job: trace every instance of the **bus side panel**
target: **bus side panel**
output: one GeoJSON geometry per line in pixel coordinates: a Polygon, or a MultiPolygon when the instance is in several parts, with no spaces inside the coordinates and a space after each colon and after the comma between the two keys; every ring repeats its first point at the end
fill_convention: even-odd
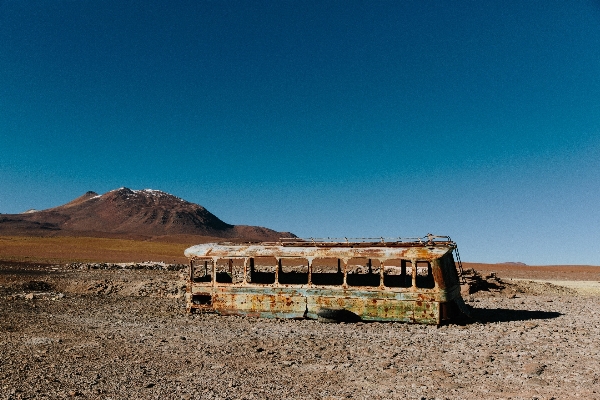
{"type": "Polygon", "coordinates": [[[236,287],[228,288],[218,287],[212,299],[212,304],[215,311],[224,315],[243,315],[270,318],[304,318],[306,311],[306,298],[300,293],[294,290],[273,288],[267,286],[263,288],[244,288],[236,287]]]}
{"type": "Polygon", "coordinates": [[[440,325],[440,311],[439,302],[427,301],[416,301],[415,303],[414,314],[415,322],[420,323],[429,324],[433,324],[440,325]]]}
{"type": "Polygon", "coordinates": [[[392,321],[415,322],[414,311],[415,301],[386,298],[386,299],[371,297],[372,298],[337,296],[329,296],[309,295],[307,299],[307,317],[316,319],[323,310],[346,310],[352,313],[362,320],[383,321],[392,321]]]}

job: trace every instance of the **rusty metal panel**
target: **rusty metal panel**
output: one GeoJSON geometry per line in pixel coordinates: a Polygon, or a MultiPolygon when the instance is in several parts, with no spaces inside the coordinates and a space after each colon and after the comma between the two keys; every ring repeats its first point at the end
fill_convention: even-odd
{"type": "MultiPolygon", "coordinates": [[[[439,302],[447,297],[438,293],[406,292],[382,292],[374,290],[299,288],[295,289],[289,288],[228,286],[230,287],[215,287],[211,294],[211,304],[193,305],[192,308],[213,311],[225,315],[243,315],[270,318],[307,318],[316,319],[322,309],[332,309],[345,310],[355,315],[357,319],[377,321],[399,321],[430,324],[437,324],[441,323],[439,302]]],[[[191,295],[207,296],[206,287],[198,286],[193,288],[191,295]]]]}
{"type": "Polygon", "coordinates": [[[393,321],[414,322],[413,308],[414,308],[415,301],[387,299],[371,299],[359,297],[339,297],[321,296],[317,295],[307,297],[307,305],[308,309],[307,318],[317,318],[320,312],[323,310],[335,309],[346,310],[352,313],[362,320],[385,321],[393,321]]]}
{"type": "Polygon", "coordinates": [[[288,289],[280,289],[267,286],[260,288],[228,287],[217,287],[212,299],[212,305],[215,311],[221,314],[228,315],[243,315],[272,318],[304,318],[306,310],[306,297],[301,293],[297,291],[288,289]]]}
{"type": "Polygon", "coordinates": [[[418,323],[431,324],[440,324],[440,308],[438,302],[424,301],[416,301],[414,305],[414,321],[418,323]]]}
{"type": "Polygon", "coordinates": [[[404,292],[387,292],[360,290],[337,290],[322,291],[308,290],[307,295],[307,317],[316,319],[321,309],[344,309],[351,312],[363,320],[382,321],[399,321],[432,324],[437,324],[439,319],[439,300],[436,293],[428,294],[410,291],[404,292]]]}
{"type": "Polygon", "coordinates": [[[446,283],[444,279],[444,276],[440,261],[439,259],[437,260],[433,260],[432,263],[432,272],[435,283],[436,284],[436,288],[441,290],[446,289],[447,284],[446,283]]]}

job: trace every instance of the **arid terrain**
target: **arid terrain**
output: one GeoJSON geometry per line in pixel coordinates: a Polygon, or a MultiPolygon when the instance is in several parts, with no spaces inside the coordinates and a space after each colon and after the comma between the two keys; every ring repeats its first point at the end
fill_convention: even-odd
{"type": "Polygon", "coordinates": [[[464,288],[464,298],[474,318],[441,327],[395,323],[323,323],[312,320],[275,320],[186,313],[183,294],[186,290],[184,249],[191,245],[216,240],[272,240],[293,234],[264,228],[226,224],[200,206],[158,191],[119,189],[100,195],[90,192],[62,206],[42,211],[0,216],[0,399],[76,398],[105,399],[561,399],[572,398],[600,399],[600,266],[527,266],[519,263],[489,264],[464,263],[469,286],[464,288]]]}
{"type": "MultiPolygon", "coordinates": [[[[121,265],[91,264],[40,264],[1,262],[0,267],[0,399],[50,398],[124,399],[128,398],[277,399],[402,399],[527,399],[600,398],[598,359],[600,355],[600,294],[534,281],[498,264],[494,276],[471,277],[480,290],[464,297],[475,318],[462,324],[438,327],[397,323],[324,324],[311,320],[273,320],[186,313],[182,296],[185,286],[179,266],[152,263],[121,265]]],[[[598,275],[600,267],[581,267],[583,272],[563,276],[531,269],[538,281],[557,276],[573,281],[597,283],[579,278],[598,275]]]]}

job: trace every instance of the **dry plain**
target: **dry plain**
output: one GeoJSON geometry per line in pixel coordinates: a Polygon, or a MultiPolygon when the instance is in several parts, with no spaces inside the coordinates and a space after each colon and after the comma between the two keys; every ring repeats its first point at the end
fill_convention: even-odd
{"type": "Polygon", "coordinates": [[[41,261],[37,252],[37,262],[11,257],[0,264],[0,399],[51,398],[123,399],[128,398],[197,399],[475,399],[529,399],[600,398],[600,336],[599,293],[545,282],[549,280],[578,282],[582,288],[597,285],[600,267],[578,267],[565,275],[563,267],[521,267],[478,264],[484,276],[493,269],[497,276],[481,280],[483,289],[465,297],[475,319],[443,327],[390,323],[325,324],[310,320],[273,320],[186,313],[182,296],[185,284],[175,267],[163,267],[159,264],[112,266],[41,261]],[[531,276],[520,276],[528,268],[531,276]]]}

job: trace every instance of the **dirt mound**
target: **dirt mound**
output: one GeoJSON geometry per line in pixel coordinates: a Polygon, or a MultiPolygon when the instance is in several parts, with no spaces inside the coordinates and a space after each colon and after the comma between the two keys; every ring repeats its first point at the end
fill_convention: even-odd
{"type": "Polygon", "coordinates": [[[462,284],[461,291],[462,295],[470,295],[483,292],[490,295],[501,294],[513,298],[521,294],[542,295],[546,294],[561,295],[575,295],[577,291],[563,286],[557,285],[547,282],[538,282],[526,280],[509,280],[500,278],[495,272],[491,272],[483,274],[473,269],[466,269],[463,274],[466,284],[462,284]]]}
{"type": "Polygon", "coordinates": [[[45,234],[68,233],[72,235],[109,234],[157,236],[182,235],[197,235],[221,238],[240,238],[246,240],[276,240],[281,237],[294,237],[290,232],[278,232],[268,228],[253,226],[237,226],[226,223],[200,205],[189,202],[170,194],[161,191],[148,189],[142,190],[132,190],[125,187],[100,195],[90,191],[68,203],[57,207],[32,213],[12,215],[3,215],[0,219],[0,235],[45,234]]]}
{"type": "Polygon", "coordinates": [[[473,269],[466,269],[462,275],[465,281],[461,289],[462,294],[472,294],[481,291],[502,291],[505,287],[505,286],[501,279],[494,273],[489,274],[484,277],[477,271],[473,269]]]}

